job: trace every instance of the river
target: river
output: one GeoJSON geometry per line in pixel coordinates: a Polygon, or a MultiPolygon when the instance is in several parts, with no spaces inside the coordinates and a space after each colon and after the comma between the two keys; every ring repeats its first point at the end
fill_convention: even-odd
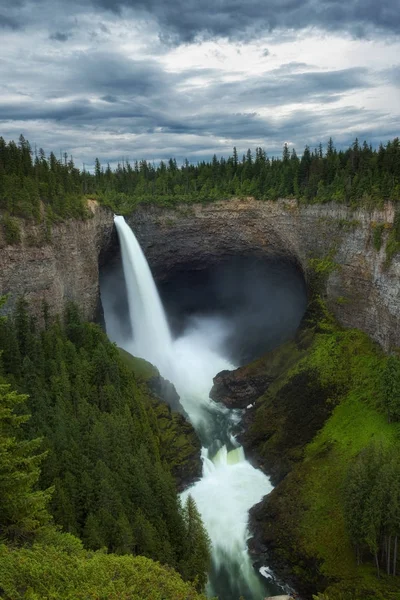
{"type": "Polygon", "coordinates": [[[169,329],[167,317],[146,259],[132,231],[123,218],[116,215],[115,222],[120,242],[129,311],[129,331],[134,331],[134,336],[122,335],[112,327],[112,315],[105,312],[107,330],[111,338],[131,354],[141,357],[156,365],[162,376],[170,380],[175,386],[185,409],[202,442],[203,475],[201,479],[182,494],[183,501],[189,493],[195,500],[212,543],[212,566],[206,591],[209,596],[217,596],[221,600],[238,600],[241,595],[247,600],[261,600],[266,596],[284,592],[281,588],[254,569],[247,550],[248,530],[248,511],[272,489],[269,479],[246,460],[243,449],[237,442],[234,435],[235,427],[240,419],[240,412],[229,410],[211,400],[209,394],[215,375],[222,370],[236,368],[223,354],[224,343],[230,333],[229,322],[220,317],[192,318],[182,335],[174,340],[169,329]]]}

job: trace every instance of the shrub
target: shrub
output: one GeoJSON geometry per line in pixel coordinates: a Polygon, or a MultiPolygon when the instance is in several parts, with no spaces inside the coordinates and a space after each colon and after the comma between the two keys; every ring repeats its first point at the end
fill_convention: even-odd
{"type": "Polygon", "coordinates": [[[8,245],[19,244],[21,241],[21,233],[19,223],[17,219],[7,215],[3,217],[2,223],[6,242],[8,245]]]}

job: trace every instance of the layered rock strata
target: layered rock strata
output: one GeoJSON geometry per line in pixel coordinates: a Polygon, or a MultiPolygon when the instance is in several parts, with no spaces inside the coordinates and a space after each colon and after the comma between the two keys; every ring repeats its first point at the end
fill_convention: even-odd
{"type": "MultiPolygon", "coordinates": [[[[245,255],[289,260],[298,265],[308,279],[311,273],[310,259],[329,259],[335,267],[327,275],[325,290],[328,305],[340,323],[346,326],[359,328],[369,334],[387,350],[400,345],[400,253],[396,254],[388,265],[385,248],[395,213],[393,204],[387,203],[382,211],[353,210],[334,204],[302,206],[292,199],[266,203],[249,198],[221,201],[208,204],[182,205],[172,208],[141,206],[127,219],[137,235],[157,279],[167,279],[174,270],[202,269],[235,256],[245,255]],[[382,248],[377,252],[373,243],[374,227],[384,223],[382,248]]],[[[117,246],[112,213],[92,203],[93,218],[85,221],[69,221],[52,225],[51,241],[43,240],[43,231],[39,226],[22,224],[22,244],[7,246],[0,231],[0,294],[9,294],[8,310],[12,309],[18,296],[25,294],[35,315],[40,317],[43,300],[47,301],[53,314],[61,312],[68,299],[78,303],[85,318],[93,319],[100,304],[98,278],[100,255],[107,261],[117,246]]]]}
{"type": "Polygon", "coordinates": [[[43,225],[20,221],[21,243],[14,245],[6,245],[3,230],[0,226],[0,295],[9,295],[5,309],[7,313],[12,311],[19,297],[23,296],[29,302],[29,309],[40,325],[43,317],[43,304],[47,303],[50,315],[62,314],[64,307],[69,300],[78,303],[83,318],[90,320],[95,318],[99,309],[99,262],[100,254],[106,251],[111,240],[113,229],[113,216],[110,211],[98,206],[93,200],[90,204],[92,216],[85,220],[69,220],[53,224],[50,230],[46,231],[43,225]]]}
{"type": "Polygon", "coordinates": [[[292,199],[266,203],[249,198],[223,201],[202,205],[179,206],[172,209],[157,207],[140,207],[128,219],[145,252],[156,278],[166,280],[174,269],[201,269],[235,255],[248,255],[291,260],[301,268],[307,280],[311,274],[310,259],[329,259],[334,267],[327,275],[325,290],[328,306],[342,325],[362,329],[387,349],[400,345],[400,254],[395,255],[387,265],[385,246],[395,216],[394,204],[386,203],[384,209],[369,212],[365,209],[353,211],[349,208],[333,204],[302,206],[292,199]],[[382,248],[377,252],[373,243],[374,227],[384,223],[382,248]]]}

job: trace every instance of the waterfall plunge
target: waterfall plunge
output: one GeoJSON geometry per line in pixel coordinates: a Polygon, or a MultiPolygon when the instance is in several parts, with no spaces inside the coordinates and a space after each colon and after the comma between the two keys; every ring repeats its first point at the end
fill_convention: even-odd
{"type": "Polygon", "coordinates": [[[196,319],[178,340],[172,340],[164,310],[146,259],[133,233],[123,217],[115,216],[115,222],[120,241],[124,274],[127,289],[130,319],[134,336],[132,340],[114,339],[131,354],[147,359],[158,367],[162,375],[173,382],[181,398],[181,402],[203,441],[203,478],[182,494],[183,500],[190,493],[195,500],[211,539],[213,564],[208,589],[209,594],[218,594],[220,600],[236,600],[243,594],[247,600],[258,600],[277,588],[263,585],[253,569],[247,550],[248,528],[247,530],[248,510],[273,488],[268,479],[262,472],[255,469],[246,461],[242,448],[238,446],[230,430],[238,419],[237,414],[213,402],[209,397],[213,376],[221,370],[236,368],[222,357],[219,350],[228,332],[228,324],[220,319],[196,319]]]}
{"type": "Polygon", "coordinates": [[[123,216],[115,216],[114,221],[118,232],[123,260],[123,267],[128,297],[128,302],[131,325],[134,332],[134,353],[154,364],[158,365],[170,355],[172,340],[162,304],[159,297],[153,278],[146,259],[138,242],[131,229],[127,224],[123,216]]]}

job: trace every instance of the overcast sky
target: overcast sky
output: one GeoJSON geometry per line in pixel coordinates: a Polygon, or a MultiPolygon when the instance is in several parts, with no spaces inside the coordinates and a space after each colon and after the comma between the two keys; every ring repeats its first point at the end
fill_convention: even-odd
{"type": "Polygon", "coordinates": [[[92,165],[97,155],[102,162],[144,158],[157,161],[171,156],[192,161],[229,154],[235,144],[240,152],[262,145],[270,155],[277,155],[286,141],[300,152],[306,143],[313,146],[332,137],[338,147],[352,142],[356,136],[375,145],[400,134],[400,0],[91,0],[0,0],[0,134],[8,140],[23,134],[37,147],[72,154],[78,166],[92,165]]]}

